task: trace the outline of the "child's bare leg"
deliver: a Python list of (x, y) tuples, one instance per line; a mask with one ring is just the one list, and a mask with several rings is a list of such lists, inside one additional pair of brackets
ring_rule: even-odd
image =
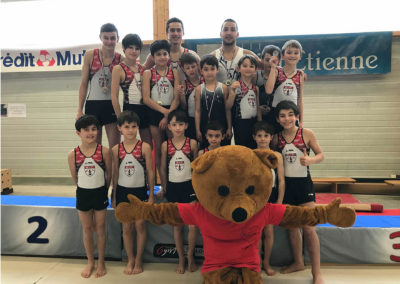
[(185, 261), (183, 249), (183, 226), (175, 226), (173, 227), (174, 233), (174, 239), (177, 250), (178, 255), (179, 257), (179, 261), (177, 269), (176, 267), (176, 272), (180, 274), (183, 274), (185, 271)]
[(194, 252), (196, 243), (197, 231), (197, 227), (192, 225), (189, 225), (188, 240), (188, 250), (187, 254), (188, 262), (188, 268), (189, 272), (193, 272), (197, 270), (198, 268), (196, 265), (194, 256)]
[(119, 131), (118, 132), (117, 124), (115, 121), (114, 123), (106, 124), (105, 127), (107, 138), (109, 143), (109, 147), (110, 149), (115, 145), (119, 144), (121, 135)]
[(123, 230), (123, 240), (125, 249), (127, 254), (128, 260), (127, 266), (125, 268), (123, 272), (128, 275), (133, 274), (133, 271), (135, 263), (134, 253), (133, 234), (134, 223), (124, 223), (122, 224)]
[(320, 245), (318, 236), (316, 232), (315, 227), (311, 227), (307, 226), (303, 228), (304, 232), (304, 236), (307, 246), (310, 257), (312, 269), (313, 281), (314, 284), (320, 284), (324, 283), (321, 272), (320, 267)]
[(133, 272), (133, 274), (138, 274), (142, 272), (143, 272), (143, 260), (142, 262), (143, 254), (147, 237), (147, 233), (146, 224), (144, 220), (139, 220), (135, 222), (135, 224), (137, 235), (137, 252), (135, 260), (135, 264)]
[(96, 228), (97, 239), (98, 257), (97, 268), (95, 274), (96, 278), (104, 276), (107, 272), (106, 270), (104, 258), (106, 242), (105, 224), (106, 214), (106, 209), (102, 209), (104, 210), (95, 210)]
[(271, 276), (276, 274), (276, 273), (272, 268), (270, 265), (270, 256), (271, 256), (274, 239), (274, 234), (273, 225), (267, 225), (264, 229), (264, 236), (265, 234), (264, 242), (264, 251), (263, 268), (265, 271), (267, 275)]
[(150, 144), (151, 148), (152, 146), (152, 138), (149, 127), (144, 129), (140, 129), (139, 131), (141, 140)]
[(289, 238), (291, 246), (294, 259), (294, 263), (286, 267), (282, 268), (280, 272), (285, 274), (286, 273), (290, 273), (298, 271), (303, 270), (305, 269), (304, 264), (302, 253), (302, 239), (301, 232), (299, 228), (294, 228), (296, 229), (289, 229)]
[(150, 125), (150, 130), (151, 136), (154, 142), (155, 159), (155, 166), (156, 170), (160, 171), (161, 150), (162, 138), (162, 132), (158, 126)]
[(88, 263), (86, 267), (82, 270), (81, 275), (84, 278), (89, 278), (91, 275), (93, 271), (95, 265), (94, 256), (94, 251), (93, 228), (93, 210), (87, 211), (82, 211), (78, 210), (78, 213), (82, 227), (83, 235), (83, 241), (87, 258), (88, 258)]
[(98, 129), (98, 133), (97, 136), (96, 141), (98, 144), (102, 144), (102, 127), (101, 125)]

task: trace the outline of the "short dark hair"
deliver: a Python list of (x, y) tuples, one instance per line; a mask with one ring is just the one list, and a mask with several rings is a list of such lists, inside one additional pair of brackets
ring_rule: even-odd
[(282, 54), (282, 53), (281, 49), (277, 46), (273, 45), (268, 45), (264, 47), (261, 55), (262, 60), (267, 53), (271, 55), (272, 56), (277, 56), (273, 54), (277, 52), (278, 52), (278, 57), (280, 61)]
[(179, 18), (173, 17), (174, 18), (170, 18), (166, 23), (166, 33), (168, 33), (170, 23), (177, 22), (181, 24), (182, 28), (182, 32), (184, 32), (184, 27), (183, 23)]
[(238, 26), (236, 21), (230, 18), (229, 18), (225, 20), (224, 21), (221, 27), (221, 32), (223, 29), (224, 25), (226, 22), (230, 22), (234, 23), (236, 27), (236, 31), (238, 31)]
[(155, 41), (151, 43), (150, 48), (151, 55), (154, 56), (154, 54), (158, 51), (163, 49), (167, 51), (169, 55), (170, 51), (170, 45), (168, 41), (166, 40), (155, 40)]
[(96, 126), (96, 128), (100, 129), (100, 125), (98, 120), (95, 115), (90, 115), (84, 114), (76, 120), (75, 125), (75, 129), (80, 132), (82, 128), (86, 128), (92, 125)]
[(143, 46), (143, 44), (141, 38), (136, 34), (128, 34), (123, 38), (122, 43), (122, 45), (124, 49), (128, 48), (130, 46), (135, 46), (139, 48), (141, 50)]
[(253, 135), (256, 135), (258, 131), (264, 131), (269, 134), (272, 135), (274, 134), (274, 130), (273, 126), (268, 123), (265, 121), (257, 121), (253, 126)]
[(279, 102), (277, 106), (276, 107), (276, 117), (279, 117), (279, 114), (281, 110), (292, 110), (296, 116), (299, 115), (299, 109), (297, 105), (293, 102), (291, 101), (285, 100), (280, 102)]
[(195, 55), (189, 52), (185, 52), (180, 56), (179, 61), (180, 62), (182, 67), (186, 64), (190, 64), (197, 63), (197, 59)]
[(219, 131), (221, 131), (222, 134), (225, 134), (225, 128), (221, 122), (216, 120), (209, 121), (206, 128), (206, 134), (208, 130)]
[(211, 66), (215, 66), (218, 69), (219, 66), (218, 59), (214, 56), (210, 54), (209, 54), (202, 56), (200, 63), (200, 68), (204, 68), (202, 67), (206, 64)]
[(100, 31), (100, 35), (103, 32), (116, 32), (117, 36), (119, 36), (118, 33), (118, 31), (115, 25), (111, 23), (107, 23), (102, 25)]
[(117, 119), (117, 124), (120, 126), (122, 126), (125, 122), (130, 123), (134, 122), (135, 123), (139, 126), (140, 124), (140, 119), (138, 115), (134, 112), (129, 110), (124, 110), (126, 111), (121, 112)]
[(241, 66), (245, 59), (249, 59), (251, 64), (255, 65), (256, 68), (257, 66), (257, 61), (255, 57), (253, 55), (249, 54), (246, 54), (242, 56), (239, 60), (237, 66)]
[(177, 109), (175, 109), (168, 114), (168, 119), (167, 117), (168, 123), (175, 117), (175, 118), (177, 122), (181, 122), (188, 123), (188, 118), (186, 114), (183, 110)]

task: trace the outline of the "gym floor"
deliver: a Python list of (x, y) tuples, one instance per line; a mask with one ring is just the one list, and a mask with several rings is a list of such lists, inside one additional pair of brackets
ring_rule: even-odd
[[(117, 283), (121, 284), (128, 283), (161, 283), (165, 284), (174, 283), (187, 283), (194, 284), (203, 282), (200, 271), (192, 273), (188, 272), (179, 276), (174, 270), (176, 265), (164, 263), (144, 263), (144, 273), (136, 275), (126, 275), (122, 273), (127, 262), (121, 261), (106, 261), (108, 273), (104, 277), (96, 279), (93, 275), (89, 280), (81, 278), (80, 273), (86, 263), (85, 259), (63, 258), (51, 258), (16, 256), (1, 256), (1, 283), (24, 284), (55, 284), (71, 283), (78, 284), (94, 283), (98, 284), (107, 283)], [(400, 265), (365, 265), (321, 264), (322, 273), (326, 284), (341, 283), (363, 283), (380, 284), (399, 283), (400, 275)], [(75, 187), (68, 185), (63, 186), (47, 185), (14, 185), (14, 195), (64, 196), (69, 197), (75, 196)], [(307, 284), (312, 283), (310, 267), (308, 265), (306, 270), (289, 274), (278, 274), (269, 277), (262, 271), (263, 283), (276, 284), (292, 283), (301, 284)], [(381, 203), (385, 209), (400, 209), (400, 195), (375, 195), (353, 194), (360, 202)]]

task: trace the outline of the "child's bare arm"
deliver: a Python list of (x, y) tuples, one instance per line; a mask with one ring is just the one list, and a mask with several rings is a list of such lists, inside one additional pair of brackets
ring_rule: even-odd
[(226, 102), (226, 111), (230, 111), (234, 104), (235, 99), (236, 95), (236, 89), (240, 88), (240, 82), (238, 81), (236, 81), (232, 83), (232, 85), (228, 88), (227, 86), (228, 92), (228, 96)]
[(304, 75), (302, 75), (303, 73), (300, 76), (300, 84), (298, 96), (298, 100), (297, 104), (299, 109), (299, 127), (302, 128), (303, 128), (304, 117), (303, 106), (303, 98), (304, 80)]
[(146, 71), (147, 70), (153, 67), (155, 63), (154, 64), (154, 59), (152, 55), (150, 54), (149, 54), (146, 59), (145, 64), (144, 62), (143, 67)]
[(285, 177), (284, 172), (283, 159), (281, 154), (280, 153), (276, 153), (276, 154), (278, 158), (277, 170), (278, 180), (278, 194), (277, 203), (282, 205), (284, 196), (285, 190)]
[(271, 149), (273, 150), (277, 150), (278, 140), (278, 134), (274, 134), (271, 142)]
[(202, 156), (204, 154), (204, 150), (199, 150), (198, 153), (198, 157)]
[(146, 167), (147, 178), (147, 182), (149, 189), (149, 197), (148, 202), (153, 204), (154, 200), (154, 187), (155, 183), (154, 178), (154, 173), (152, 165), (152, 155), (151, 146), (147, 143), (144, 142), (142, 145), (142, 152), (145, 159)]
[(106, 188), (108, 189), (110, 185), (112, 176), (112, 159), (111, 154), (108, 148), (103, 146), (102, 147), (102, 152), (106, 170)]
[(93, 60), (94, 53), (93, 50), (91, 50), (84, 54), (84, 60), (82, 68), (82, 74), (81, 81), (79, 89), (78, 108), (76, 119), (83, 115), (83, 108), (85, 100), (87, 94), (89, 78), (90, 66)]
[(193, 158), (194, 159), (198, 157), (198, 152), (197, 141), (193, 139), (190, 139), (190, 144), (192, 152)]
[(200, 85), (195, 88), (195, 120), (196, 136), (198, 141), (201, 142), (202, 138), (201, 132), (200, 129), (201, 109), (201, 85)]
[(114, 111), (117, 117), (118, 117), (121, 112), (121, 109), (118, 97), (119, 97), (119, 86), (122, 79), (121, 77), (122, 77), (124, 73), (120, 65), (118, 65), (113, 68), (112, 74), (111, 91), (111, 98)]
[(301, 164), (304, 166), (321, 163), (324, 159), (324, 155), (320, 146), (312, 130), (308, 129), (303, 129), (303, 134), (306, 145), (308, 147), (314, 152), (315, 156), (313, 157), (308, 156), (306, 152), (305, 151), (305, 156), (300, 158)]
[(181, 81), (180, 84), (181, 87), (182, 85), (182, 89), (179, 95), (179, 102), (182, 109), (187, 110), (188, 106), (187, 107), (186, 97), (185, 99), (186, 86), (185, 81)]
[(75, 155), (74, 150), (73, 150), (68, 153), (68, 163), (72, 179), (73, 179), (75, 185), (77, 185), (77, 178), (75, 162)]
[(170, 112), (178, 108), (180, 100), (180, 94), (182, 91), (182, 87), (180, 84), (180, 80), (178, 71), (175, 69), (173, 69), (174, 81), (174, 97), (170, 107), (169, 112)]
[(222, 85), (224, 96), (225, 105), (226, 115), (227, 125), (226, 136), (229, 140), (232, 136), (232, 121), (231, 108), (228, 108), (227, 105), (227, 101), (229, 93), (228, 87), (224, 84), (222, 84)]
[[(111, 198), (112, 202), (113, 205), (116, 200), (116, 190), (118, 182), (119, 172), (119, 163), (118, 150), (119, 146), (117, 143), (112, 149), (112, 170), (113, 168), (112, 175), (112, 189), (113, 189)], [(111, 206), (114, 208), (114, 205)]]
[[(278, 59), (276, 57), (272, 57), (269, 62), (271, 67), (269, 75), (267, 81), (265, 85), (265, 90), (268, 95), (271, 95), (274, 89), (275, 84), (277, 77), (277, 61)], [(272, 59), (276, 58), (275, 60)]]
[(261, 121), (262, 120), (262, 116), (259, 100), (259, 87), (256, 87), (256, 101), (257, 117), (257, 121)]

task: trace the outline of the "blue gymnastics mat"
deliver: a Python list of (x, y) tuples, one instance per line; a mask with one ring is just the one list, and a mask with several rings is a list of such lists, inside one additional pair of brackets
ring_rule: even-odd
[[(27, 206), (35, 206), (58, 207), (76, 207), (76, 197), (54, 197), (42, 196), (2, 195), (1, 198), (1, 204), (4, 205)], [(353, 227), (374, 228), (400, 228), (400, 216), (378, 216), (374, 215), (372, 216), (364, 215), (362, 216), (357, 216), (356, 222)], [(329, 224), (318, 225), (318, 226), (325, 227), (334, 227)]]

